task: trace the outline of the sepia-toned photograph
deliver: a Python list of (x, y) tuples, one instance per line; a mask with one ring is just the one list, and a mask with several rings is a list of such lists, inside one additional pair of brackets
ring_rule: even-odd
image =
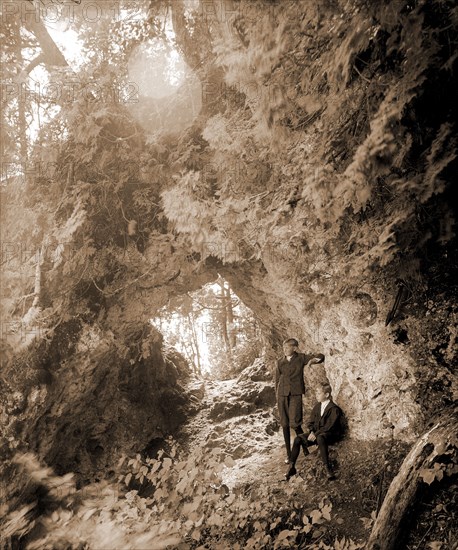
[(0, 550), (458, 550), (458, 3), (453, 0), (0, 0)]

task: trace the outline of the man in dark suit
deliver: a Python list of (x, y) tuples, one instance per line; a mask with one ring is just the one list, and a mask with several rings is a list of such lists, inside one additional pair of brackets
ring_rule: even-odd
[(316, 393), (317, 403), (313, 408), (308, 424), (309, 434), (300, 434), (295, 438), (291, 455), (292, 463), (286, 475), (287, 479), (296, 474), (295, 464), (298, 457), (300, 448), (302, 447), (305, 455), (309, 455), (308, 446), (314, 445), (318, 445), (319, 453), (326, 469), (328, 480), (335, 479), (329, 460), (328, 445), (337, 442), (342, 436), (342, 410), (332, 400), (332, 392), (331, 387), (328, 383), (324, 383), (316, 388)]
[(297, 435), (302, 434), (302, 396), (305, 392), (304, 375), (304, 366), (308, 364), (316, 364), (324, 361), (324, 354), (308, 354), (298, 353), (298, 340), (291, 338), (283, 342), (284, 357), (278, 360), (275, 373), (275, 385), (280, 421), (283, 431), (287, 455), (286, 461), (288, 464), (291, 460), (290, 428), (294, 429)]

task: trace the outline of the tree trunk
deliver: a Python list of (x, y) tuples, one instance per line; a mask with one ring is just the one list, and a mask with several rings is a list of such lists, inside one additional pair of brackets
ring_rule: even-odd
[[(173, 0), (168, 4), (171, 10), (173, 30), (175, 34), (175, 39), (179, 49), (183, 56), (185, 61), (192, 70), (203, 79), (204, 77), (202, 70), (205, 65), (204, 60), (208, 60), (208, 58), (212, 53), (210, 37), (208, 30), (208, 23), (206, 17), (198, 17), (194, 22), (194, 26), (193, 33), (191, 33), (185, 14), (185, 2), (182, 0)], [(196, 36), (199, 36), (200, 42), (196, 45)]]
[(196, 357), (194, 348), (191, 341), (188, 342), (185, 342), (183, 347), (185, 355), (190, 364), (194, 374), (196, 374)]
[(233, 312), (231, 291), (230, 286), (224, 288), (226, 299), (226, 304), (227, 318), (229, 329), (229, 337), (231, 349), (235, 349), (236, 345), (236, 332), (234, 324), (234, 316)]
[[(68, 64), (63, 54), (50, 35), (43, 21), (43, 18), (34, 14), (33, 9), (35, 9), (37, 14), (41, 8), (40, 6), (40, 2), (34, 2), (32, 7), (30, 5), (30, 12), (26, 12), (23, 21), (25, 28), (30, 32), (32, 32), (38, 41), (44, 57), (39, 56), (39, 62), (43, 61), (47, 66), (53, 66), (68, 67)], [(35, 60), (33, 66), (38, 65), (37, 60)], [(30, 68), (28, 72), (32, 71)]]
[(454, 446), (458, 416), (458, 406), (452, 409), (448, 409), (437, 415), (429, 425), (429, 429), (418, 439), (405, 459), (397, 475), (393, 480), (386, 495), (380, 511), (377, 517), (365, 550), (390, 550), (400, 548), (400, 531), (401, 523), (408, 508), (413, 504), (419, 484), (424, 482), (421, 476), (423, 469), (430, 470), (437, 458), (445, 453)]
[(220, 293), (219, 297), (221, 301), (221, 305), (219, 313), (220, 317), (221, 327), (221, 334), (225, 344), (227, 354), (230, 355), (231, 349), (228, 331), (227, 320), (226, 295), (223, 281), (217, 281), (220, 288)]
[(201, 376), (202, 375), (201, 364), (200, 352), (198, 342), (198, 340), (195, 328), (195, 321), (193, 313), (188, 313), (188, 320), (190, 328), (192, 339), (192, 346), (195, 353), (196, 365), (197, 370), (197, 374)]
[[(27, 127), (26, 112), (25, 95), (21, 90), (18, 94), (18, 127), (19, 133), (20, 155), (21, 162), (23, 166), (27, 166), (28, 162), (28, 154)], [(20, 47), (18, 50), (18, 58), (22, 63), (22, 53)], [(18, 84), (21, 86), (21, 83)]]

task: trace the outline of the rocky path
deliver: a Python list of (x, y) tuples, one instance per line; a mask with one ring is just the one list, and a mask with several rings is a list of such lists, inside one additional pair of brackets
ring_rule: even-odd
[[(225, 381), (206, 380), (191, 382), (186, 390), (193, 396), (195, 412), (181, 432), (181, 441), (190, 450), (201, 445), (209, 449), (220, 448), (234, 459), (233, 467), (225, 467), (222, 473), (222, 482), (230, 488), (239, 486), (253, 487), (265, 484), (276, 494), (284, 494), (284, 503), (293, 500), (303, 503), (304, 508), (316, 506), (325, 499), (333, 505), (333, 516), (340, 533), (354, 539), (366, 537), (371, 513), (375, 508), (380, 491), (384, 491), (386, 487), (379, 487), (377, 479), (387, 454), (388, 443), (380, 444), (350, 440), (342, 442), (338, 448), (330, 450), (337, 467), (337, 479), (328, 483), (315, 450), (307, 459), (301, 455), (297, 463), (298, 475), (286, 482), (284, 476), (286, 471), (284, 445), (279, 423), (274, 415), (275, 396), (271, 376), (264, 364), (260, 360), (243, 372), (239, 378)], [(402, 448), (393, 453), (391, 471), (384, 471), (386, 480), (395, 473), (402, 454)]]
[[(286, 485), (284, 474), (288, 468), (284, 461), (285, 457), (284, 442), (278, 421), (274, 414), (275, 396), (271, 377), (261, 360), (245, 371), (236, 379), (222, 381), (212, 380), (191, 382), (188, 389), (194, 400), (196, 412), (181, 432), (182, 439), (191, 451), (195, 446), (203, 446), (209, 449), (220, 448), (234, 459), (234, 466), (223, 469), (223, 482), (230, 487), (238, 485), (264, 483)], [(299, 475), (290, 481), (290, 485), (301, 484), (305, 486), (311, 481), (310, 477), (322, 469), (312, 446), (310, 458), (304, 459), (301, 452), (297, 465)]]
[(183, 429), (181, 435), (190, 449), (198, 445), (204, 445), (207, 449), (221, 448), (234, 459), (234, 466), (224, 470), (224, 483), (229, 486), (254, 482), (258, 478), (268, 479), (272, 482), (283, 480), (284, 473), (283, 454), (283, 445), (280, 435), (278, 422), (273, 413), (275, 398), (270, 374), (262, 363), (258, 362), (248, 369), (237, 379), (221, 381), (195, 381), (187, 388), (194, 398), (196, 412)]

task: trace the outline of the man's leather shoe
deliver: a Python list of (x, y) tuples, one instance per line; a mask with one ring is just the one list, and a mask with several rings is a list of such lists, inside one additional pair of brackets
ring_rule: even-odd
[(294, 465), (291, 465), (291, 466), (286, 474), (285, 473), (286, 480), (288, 480), (297, 473)]

